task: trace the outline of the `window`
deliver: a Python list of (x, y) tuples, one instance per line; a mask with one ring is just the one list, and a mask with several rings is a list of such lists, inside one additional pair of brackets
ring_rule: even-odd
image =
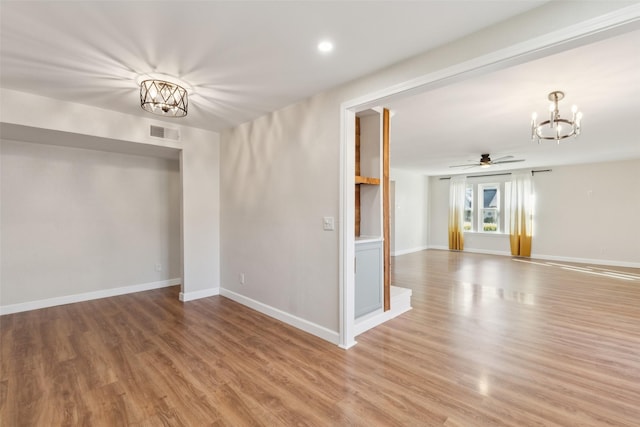
[(464, 212), (464, 231), (473, 231), (473, 186), (470, 185), (466, 187), (465, 197)]
[(509, 183), (488, 183), (468, 184), (466, 188), (464, 211), (464, 231), (474, 231), (482, 233), (493, 233), (497, 234), (502, 233), (506, 226), (503, 219), (505, 210), (504, 202), (502, 195)]
[(489, 232), (499, 232), (500, 230), (499, 223), (500, 225), (500, 194), (498, 185), (494, 184), (485, 184), (478, 186), (481, 208), (479, 210), (479, 224), (482, 224), (482, 228), (478, 231)]

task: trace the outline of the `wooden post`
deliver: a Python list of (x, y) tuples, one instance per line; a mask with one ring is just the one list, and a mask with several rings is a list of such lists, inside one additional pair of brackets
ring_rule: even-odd
[(390, 214), (390, 130), (390, 115), (389, 110), (385, 108), (383, 111), (383, 139), (382, 143), (383, 171), (383, 237), (384, 277), (384, 284), (383, 288), (384, 298), (384, 311), (390, 310)]
[[(360, 159), (360, 117), (355, 117), (356, 122), (355, 127), (356, 131), (355, 138), (355, 176), (361, 176)], [(355, 185), (355, 238), (360, 236), (361, 212), (360, 205), (361, 207), (360, 194), (361, 186), (358, 184)]]

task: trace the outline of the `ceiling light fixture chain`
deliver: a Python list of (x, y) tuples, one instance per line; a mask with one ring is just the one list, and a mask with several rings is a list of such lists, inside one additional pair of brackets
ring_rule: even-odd
[(573, 105), (572, 110), (572, 120), (561, 118), (559, 108), (559, 103), (565, 96), (564, 92), (560, 91), (554, 91), (549, 94), (548, 98), (551, 102), (549, 109), (549, 119), (541, 122), (537, 124), (537, 113), (533, 112), (531, 123), (531, 139), (540, 143), (541, 140), (554, 140), (559, 144), (561, 140), (572, 137), (577, 136), (581, 133), (581, 127), (582, 113), (578, 111), (577, 106)]
[(187, 91), (182, 86), (162, 80), (155, 80), (145, 80), (140, 83), (140, 103), (142, 108), (146, 111), (156, 114), (169, 117), (183, 117), (187, 115), (188, 107), (188, 102)]

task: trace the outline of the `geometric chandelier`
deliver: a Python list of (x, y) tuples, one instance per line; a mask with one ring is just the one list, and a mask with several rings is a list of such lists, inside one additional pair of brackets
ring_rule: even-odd
[(572, 106), (572, 116), (571, 120), (561, 118), (559, 111), (558, 102), (564, 98), (564, 93), (561, 91), (555, 91), (548, 94), (548, 99), (552, 102), (549, 108), (549, 119), (538, 123), (536, 121), (538, 115), (534, 112), (532, 116), (531, 127), (531, 140), (537, 140), (539, 145), (540, 140), (554, 140), (559, 144), (561, 140), (579, 135), (581, 131), (581, 127), (582, 113), (577, 111), (577, 106)]
[(159, 115), (171, 117), (183, 117), (187, 115), (188, 104), (187, 91), (182, 87), (176, 84), (161, 80), (143, 80), (140, 85), (140, 103), (142, 108), (147, 111)]

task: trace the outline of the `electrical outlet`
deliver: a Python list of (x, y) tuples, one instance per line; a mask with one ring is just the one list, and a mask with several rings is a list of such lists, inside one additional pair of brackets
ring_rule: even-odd
[(239, 276), (239, 280), (240, 284), (244, 284), (245, 282), (245, 275), (244, 273), (240, 273)]
[(162, 270), (162, 264), (159, 262), (155, 264), (155, 269), (157, 272), (161, 272)]

